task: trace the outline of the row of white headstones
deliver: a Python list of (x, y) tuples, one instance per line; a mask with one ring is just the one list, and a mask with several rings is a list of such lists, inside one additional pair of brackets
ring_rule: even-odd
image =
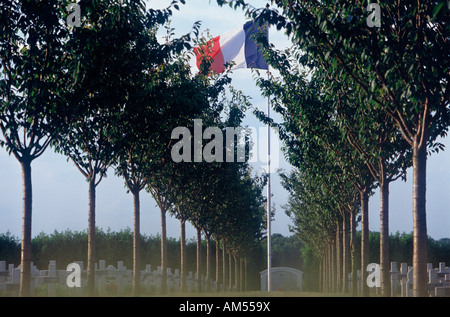
[[(66, 288), (66, 292), (69, 291), (74, 294), (82, 294), (82, 289), (87, 283), (87, 270), (83, 269), (84, 261), (79, 261), (69, 264), (66, 270), (56, 270), (56, 261), (53, 260), (49, 262), (48, 270), (39, 270), (32, 263), (31, 270), (32, 277), (31, 286), (32, 291), (41, 285), (48, 285), (48, 296), (56, 296), (56, 289)], [(110, 265), (106, 266), (105, 260), (101, 260), (95, 265), (96, 271), (95, 277), (97, 286), (100, 294), (106, 294), (109, 292), (113, 292), (117, 294), (122, 294), (131, 288), (133, 271), (128, 269), (123, 265), (123, 261), (118, 261), (117, 267)], [(6, 269), (6, 261), (0, 261), (0, 291), (9, 291), (16, 292), (20, 283), (20, 265), (16, 267), (10, 263)], [(152, 270), (151, 265), (146, 265), (146, 269), (141, 271), (141, 288), (147, 291), (156, 290), (160, 289), (162, 272), (160, 265), (156, 270)], [(180, 290), (180, 273), (178, 268), (173, 271), (170, 267), (167, 270), (167, 285), (169, 291)], [(186, 288), (187, 292), (195, 290), (197, 282), (197, 274), (190, 271), (186, 277)], [(215, 281), (210, 281), (209, 289), (216, 290), (216, 285)], [(206, 284), (204, 276), (201, 276), (201, 280)]]
[[(31, 270), (32, 276), (32, 290), (40, 285), (48, 284), (48, 296), (56, 296), (56, 286), (63, 287), (70, 289), (76, 294), (82, 294), (82, 286), (86, 285), (86, 272), (81, 261), (70, 263), (66, 270), (56, 270), (56, 261), (50, 261), (48, 270), (39, 270), (32, 264)], [(131, 285), (133, 272), (125, 267), (122, 261), (118, 261), (117, 268), (112, 265), (106, 266), (105, 260), (100, 260), (96, 268), (96, 285), (102, 295), (112, 291), (122, 295)], [(397, 262), (391, 262), (391, 296), (397, 296), (397, 291), (400, 287), (400, 297), (412, 297), (412, 279), (413, 267), (401, 262), (399, 269)], [(433, 268), (432, 264), (428, 264), (428, 287), (430, 296), (450, 296), (450, 267), (446, 267), (445, 262), (440, 262), (438, 268)], [(6, 261), (0, 261), (0, 291), (17, 291), (20, 280), (20, 265), (16, 268), (12, 263), (7, 266)], [(161, 281), (161, 267), (157, 266), (157, 270), (152, 271), (151, 265), (146, 265), (145, 270), (141, 271), (141, 287), (148, 291), (160, 289)], [(167, 274), (168, 291), (180, 290), (180, 273), (177, 268), (172, 274), (172, 269), (168, 267)], [(186, 278), (186, 291), (195, 291), (198, 275), (190, 272)], [(210, 281), (210, 290), (216, 290), (216, 285), (214, 281)], [(359, 269), (357, 277), (360, 282), (361, 276)], [(350, 286), (351, 277), (351, 273), (348, 278)], [(361, 283), (357, 284), (359, 292)], [(202, 281), (206, 283), (202, 275)]]

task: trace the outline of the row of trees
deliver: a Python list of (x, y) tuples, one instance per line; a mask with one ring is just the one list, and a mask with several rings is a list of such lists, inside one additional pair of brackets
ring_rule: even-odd
[[(348, 264), (352, 256), (351, 270), (355, 273), (355, 238), (357, 215), (362, 222), (361, 261), (362, 282), (366, 280), (369, 251), (368, 200), (377, 186), (380, 191), (380, 258), (382, 293), (389, 296), (389, 183), (405, 177), (407, 168), (412, 166), (413, 176), (412, 212), (414, 229), (413, 258), (414, 275), (413, 280), (415, 296), (426, 296), (427, 231), (426, 220), (426, 156), (444, 148), (436, 139), (446, 136), (450, 121), (449, 88), (449, 75), (448, 8), (443, 1), (384, 1), (380, 3), (381, 25), (374, 28), (366, 8), (369, 1), (337, 1), (327, 2), (274, 0), (274, 8), (254, 8), (241, 1), (219, 1), (244, 8), (250, 16), (262, 19), (279, 30), (283, 29), (293, 42), (292, 49), (281, 51), (260, 38), (265, 47), (265, 55), (271, 66), (279, 72), (279, 77), (259, 79), (258, 83), (266, 96), (271, 96), (272, 106), (282, 117), (279, 128), (287, 159), (296, 169), (289, 175), (284, 175), (284, 185), (291, 193), (287, 209), (294, 223), (294, 229), (305, 243), (322, 259), (325, 267), (333, 260), (338, 261), (339, 273), (345, 276), (350, 269)], [(363, 283), (363, 296), (368, 294), (367, 284)], [(260, 112), (261, 120), (272, 122)]]
[[(244, 111), (250, 104), (240, 91), (225, 90), (230, 81), (228, 75), (208, 76), (206, 69), (193, 76), (188, 61), (188, 52), (198, 34), (199, 24), (194, 24), (191, 33), (175, 39), (168, 22), (173, 10), (178, 9), (179, 1), (174, 0), (166, 10), (145, 9), (145, 1), (123, 0), (98, 1), (82, 0), (78, 3), (82, 9), (80, 28), (66, 25), (68, 1), (59, 0), (37, 1), (8, 0), (0, 6), (1, 26), (0, 41), (1, 57), (0, 76), (1, 94), (0, 113), (1, 145), (18, 160), (22, 167), (23, 185), (23, 231), (21, 246), (21, 296), (28, 296), (30, 285), (32, 193), (31, 163), (51, 147), (71, 160), (87, 182), (89, 199), (87, 263), (88, 275), (88, 295), (94, 295), (96, 248), (96, 188), (111, 169), (125, 180), (126, 189), (133, 195), (134, 206), (133, 249), (133, 288), (135, 296), (139, 294), (141, 237), (140, 232), (140, 193), (144, 190), (150, 192), (161, 210), (161, 240), (162, 292), (166, 291), (167, 246), (165, 221), (167, 212), (171, 213), (181, 221), (181, 258), (184, 259), (184, 227), (187, 220), (197, 228), (199, 245), (203, 233), (209, 246), (211, 238), (226, 251), (239, 258), (245, 258), (249, 250), (261, 236), (264, 218), (263, 177), (254, 177), (248, 163), (192, 162), (175, 163), (172, 159), (173, 129), (180, 126), (194, 131), (193, 118), (201, 118), (207, 125), (213, 125), (221, 128), (241, 126)], [(166, 43), (159, 43), (157, 35), (164, 26), (167, 32)], [(197, 271), (200, 271), (200, 247), (198, 247)], [(210, 278), (210, 265), (207, 261), (207, 278)], [(203, 150), (203, 144), (194, 144), (193, 156), (198, 145)], [(208, 150), (215, 153), (220, 149), (216, 147)], [(180, 274), (185, 273), (183, 260)], [(208, 246), (207, 254), (209, 259), (212, 255)]]
[[(332, 266), (328, 266), (323, 271), (322, 261), (308, 245), (302, 248), (301, 253), (303, 264), (302, 270), (305, 272), (303, 282), (303, 286), (304, 290), (313, 291), (322, 291), (339, 292), (338, 286), (343, 286), (337, 281), (342, 277), (337, 275), (339, 271), (336, 260)], [(398, 232), (389, 235), (389, 259), (394, 262), (411, 264), (413, 249), (413, 233), (402, 233)], [(439, 262), (449, 263), (450, 259), (450, 239), (446, 238), (438, 240), (428, 237), (427, 246), (428, 244), (428, 263), (432, 263), (434, 267), (438, 267)], [(370, 232), (368, 245), (371, 251), (369, 257), (369, 263), (379, 263), (380, 259), (380, 232)], [(356, 267), (360, 268), (360, 259), (361, 231), (356, 231), (356, 244), (354, 257)], [(333, 278), (323, 279), (324, 274), (329, 274), (327, 275)]]

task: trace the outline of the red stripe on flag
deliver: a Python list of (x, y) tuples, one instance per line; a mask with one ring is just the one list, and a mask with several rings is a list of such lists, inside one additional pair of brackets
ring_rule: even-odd
[(210, 68), (209, 69), (217, 73), (222, 73), (225, 69), (224, 62), (224, 58), (221, 50), (220, 43), (220, 36), (219, 36), (212, 39), (212, 41), (208, 41), (207, 47), (193, 48), (196, 56), (197, 66), (199, 70), (203, 59), (205, 58), (214, 60)]

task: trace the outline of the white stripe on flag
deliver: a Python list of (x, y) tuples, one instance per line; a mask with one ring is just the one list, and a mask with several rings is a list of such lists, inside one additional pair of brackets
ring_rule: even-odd
[(243, 68), (247, 67), (246, 63), (245, 54), (245, 32), (242, 26), (229, 31), (228, 31), (221, 35), (219, 40), (222, 53), (225, 63), (234, 62), (235, 64), (231, 69)]

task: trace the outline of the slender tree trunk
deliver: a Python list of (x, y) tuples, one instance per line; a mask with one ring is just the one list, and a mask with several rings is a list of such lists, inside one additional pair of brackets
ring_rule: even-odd
[(248, 261), (246, 258), (244, 262), (245, 274), (244, 287), (244, 291), (247, 291), (248, 289)]
[(329, 292), (329, 283), (328, 285), (329, 277), (329, 262), (328, 264), (329, 257), (328, 248), (325, 253), (324, 260), (324, 287), (323, 285), (324, 291), (325, 293)]
[(21, 267), (20, 290), (20, 296), (26, 297), (30, 296), (31, 270), (31, 243), (32, 221), (32, 190), (31, 167), (31, 160), (25, 158), (20, 162), (22, 167), (23, 197), (23, 213), (22, 232), (21, 255)]
[(330, 290), (330, 286), (329, 281), (330, 273), (329, 268), (330, 270), (329, 261), (329, 247), (328, 244), (326, 248), (325, 263), (324, 262), (325, 270), (325, 277), (324, 275), (325, 284), (324, 286), (325, 292), (329, 292)]
[(331, 255), (331, 291), (334, 292), (336, 291), (336, 281), (337, 263), (337, 259), (336, 241), (332, 240), (331, 243), (331, 249), (330, 247)]
[(321, 292), (323, 291), (322, 284), (323, 279), (322, 275), (323, 269), (323, 262), (321, 258), (319, 258), (318, 265), (319, 263), (318, 278), (318, 291)]
[(340, 218), (337, 222), (336, 239), (336, 286), (335, 291), (340, 292), (342, 291), (342, 285), (341, 287), (342, 277), (342, 227), (341, 225), (342, 221)]
[(201, 231), (198, 227), (197, 229), (197, 280), (196, 291), (198, 292), (202, 292), (201, 270)]
[(331, 282), (332, 270), (331, 249), (331, 246), (329, 242), (327, 248), (327, 292), (331, 292), (331, 288), (332, 286)]
[(239, 261), (240, 269), (239, 287), (239, 292), (242, 292), (243, 290), (244, 275), (243, 262), (243, 261), (240, 257)]
[(219, 239), (215, 238), (216, 243), (216, 247), (215, 251), (216, 259), (216, 275), (215, 279), (216, 283), (216, 290), (214, 291), (218, 292), (220, 288), (220, 250), (219, 245), (220, 247), (220, 243)]
[(167, 292), (167, 246), (166, 225), (166, 209), (164, 208), (160, 208), (161, 214), (161, 282), (160, 293), (162, 294), (166, 294)]
[(88, 247), (87, 282), (87, 286), (88, 296), (95, 296), (95, 272), (96, 250), (96, 240), (95, 236), (96, 224), (96, 193), (95, 176), (91, 176), (89, 180), (89, 205), (88, 228)]
[(336, 290), (336, 241), (332, 240), (330, 244), (330, 256), (331, 272), (330, 270), (331, 276), (331, 280), (330, 278), (331, 286), (331, 292), (337, 291)]
[(205, 287), (205, 291), (209, 292), (210, 290), (211, 270), (211, 255), (212, 257), (211, 250), (211, 242), (210, 235), (206, 234), (205, 233), (206, 245), (206, 268)]
[(381, 296), (390, 296), (390, 278), (389, 241), (389, 183), (386, 179), (385, 172), (383, 172), (382, 179), (380, 183), (380, 268), (381, 290)]
[(349, 260), (349, 250), (350, 252), (349, 243), (349, 221), (350, 215), (346, 212), (345, 211), (342, 226), (343, 224), (342, 237), (343, 241), (342, 246), (343, 251), (342, 258), (343, 258), (342, 263), (342, 291), (343, 293), (347, 293), (349, 291), (348, 286)]
[(328, 272), (328, 263), (327, 265), (328, 258), (328, 254), (325, 250), (323, 257), (323, 261), (322, 266), (323, 271), (322, 276), (323, 276), (322, 281), (322, 292), (326, 293), (327, 292), (328, 292), (327, 284)]
[(186, 220), (182, 219), (184, 220), (181, 220), (181, 227), (180, 258), (180, 286), (181, 292), (185, 292), (186, 290), (186, 276), (185, 272), (186, 262), (186, 253), (185, 249), (186, 245), (186, 233), (185, 226)]
[(323, 255), (322, 264), (322, 292), (327, 292), (326, 283), (327, 276), (326, 275), (327, 266), (326, 264), (327, 256), (327, 252), (325, 251)]
[(352, 296), (357, 296), (357, 277), (356, 256), (355, 254), (356, 250), (356, 218), (355, 211), (352, 211), (351, 214), (350, 224), (351, 228), (350, 227), (351, 233), (351, 239), (350, 243), (351, 245), (351, 265), (352, 281), (351, 279), (352, 285)]
[(318, 288), (319, 286), (319, 292), (324, 292), (323, 285), (323, 255), (319, 260), (319, 283)]
[(232, 255), (229, 251), (228, 257), (229, 263), (229, 279), (228, 283), (229, 285), (228, 287), (229, 291), (233, 291), (232, 280), (233, 271), (232, 268)]
[(369, 215), (368, 204), (368, 195), (367, 190), (363, 190), (360, 194), (361, 204), (361, 238), (361, 282), (362, 296), (369, 296), (369, 290), (366, 281), (368, 274), (366, 270), (368, 265), (369, 257), (369, 220), (368, 213)]
[[(415, 140), (413, 148), (413, 237), (414, 241), (413, 250), (413, 288), (415, 297), (422, 297), (427, 296), (427, 233), (426, 210), (426, 162), (427, 164), (426, 142), (424, 142), (420, 148)], [(423, 140), (427, 140), (426, 135), (425, 135)]]
[(140, 193), (139, 189), (132, 191), (134, 202), (134, 223), (133, 246), (133, 296), (139, 296), (140, 292)]
[(322, 268), (323, 266), (323, 291), (324, 293), (328, 292), (328, 256), (328, 252), (324, 252), (323, 259), (323, 263)]
[(240, 291), (239, 288), (239, 267), (237, 257), (236, 255), (233, 256), (234, 260), (234, 267), (235, 271), (234, 275), (235, 279), (234, 283), (236, 291)]
[(331, 247), (329, 243), (328, 242), (327, 251), (327, 292), (331, 292), (331, 270), (332, 272), (331, 263)]
[(223, 272), (222, 276), (223, 284), (223, 289), (225, 292), (228, 288), (227, 287), (227, 274), (226, 263), (227, 265), (226, 258), (226, 252), (225, 245), (222, 245), (222, 260)]

